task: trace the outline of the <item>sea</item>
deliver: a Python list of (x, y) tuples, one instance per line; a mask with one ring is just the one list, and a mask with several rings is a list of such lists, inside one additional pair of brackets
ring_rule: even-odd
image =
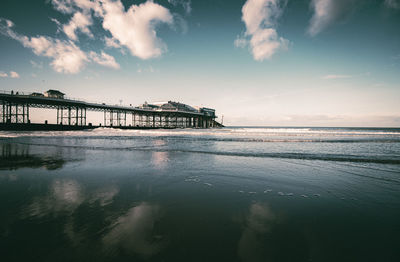
[(295, 261), (400, 261), (400, 128), (238, 127), (226, 127), (215, 129), (124, 130), (103, 128), (83, 131), (31, 132), (0, 132), (0, 261)]

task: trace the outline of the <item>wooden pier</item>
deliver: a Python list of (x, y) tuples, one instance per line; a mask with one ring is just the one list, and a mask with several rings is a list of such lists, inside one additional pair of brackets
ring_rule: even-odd
[[(101, 126), (103, 127), (140, 129), (161, 128), (206, 128), (221, 127), (222, 125), (216, 121), (215, 110), (208, 108), (201, 108), (197, 109), (180, 103), (169, 101), (165, 104), (160, 106), (153, 106), (137, 107), (128, 106), (108, 105), (104, 103), (93, 103), (57, 96), (53, 97), (45, 96), (40, 93), (22, 94), (10, 92), (11, 93), (0, 93), (0, 130), (71, 130), (93, 128)], [(37, 108), (56, 109), (57, 119), (56, 124), (40, 123), (31, 123), (29, 114), (30, 108)], [(87, 121), (87, 111), (91, 111), (104, 112), (103, 124), (97, 126), (93, 125)]]

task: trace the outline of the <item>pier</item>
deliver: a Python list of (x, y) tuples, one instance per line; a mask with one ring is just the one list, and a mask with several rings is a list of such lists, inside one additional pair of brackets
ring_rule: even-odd
[[(206, 128), (223, 127), (216, 120), (215, 110), (210, 108), (195, 108), (185, 104), (171, 101), (155, 104), (144, 103), (143, 105), (135, 106), (110, 105), (103, 103), (93, 103), (75, 99), (65, 98), (62, 92), (55, 90), (49, 90), (44, 93), (24, 93), (4, 92), (0, 93), (0, 130), (72, 130), (89, 129), (99, 127), (130, 129), (180, 128)], [(43, 123), (31, 123), (30, 116), (30, 108), (56, 109), (56, 124), (48, 124), (47, 120)], [(87, 116), (87, 111), (92, 111), (103, 112), (103, 124), (95, 125), (88, 121)]]

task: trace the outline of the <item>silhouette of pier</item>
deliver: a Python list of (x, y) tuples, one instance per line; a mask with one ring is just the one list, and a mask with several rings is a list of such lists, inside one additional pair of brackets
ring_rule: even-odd
[[(129, 128), (135, 129), (168, 128), (206, 128), (221, 127), (222, 125), (215, 120), (217, 117), (214, 109), (202, 107), (200, 108), (195, 108), (185, 104), (171, 101), (155, 104), (145, 104), (136, 107), (128, 106), (109, 105), (104, 103), (93, 103), (80, 100), (65, 98), (63, 93), (56, 90), (49, 90), (44, 93), (33, 93), (25, 94), (11, 91), (0, 93), (0, 130), (70, 130), (94, 128), (102, 126), (107, 127), (128, 129)], [(30, 108), (56, 109), (57, 119), (56, 124), (41, 123), (31, 123), (30, 116)], [(92, 111), (103, 112), (104, 118), (103, 123), (96, 126), (87, 121), (87, 111)]]

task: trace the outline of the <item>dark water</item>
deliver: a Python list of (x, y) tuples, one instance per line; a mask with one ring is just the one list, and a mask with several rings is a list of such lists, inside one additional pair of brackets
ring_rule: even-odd
[(103, 129), (69, 132), (32, 132), (22, 133), (0, 132), (0, 261), (400, 261), (400, 129), (314, 128), (226, 128), (214, 130), (172, 130), (126, 131)]

